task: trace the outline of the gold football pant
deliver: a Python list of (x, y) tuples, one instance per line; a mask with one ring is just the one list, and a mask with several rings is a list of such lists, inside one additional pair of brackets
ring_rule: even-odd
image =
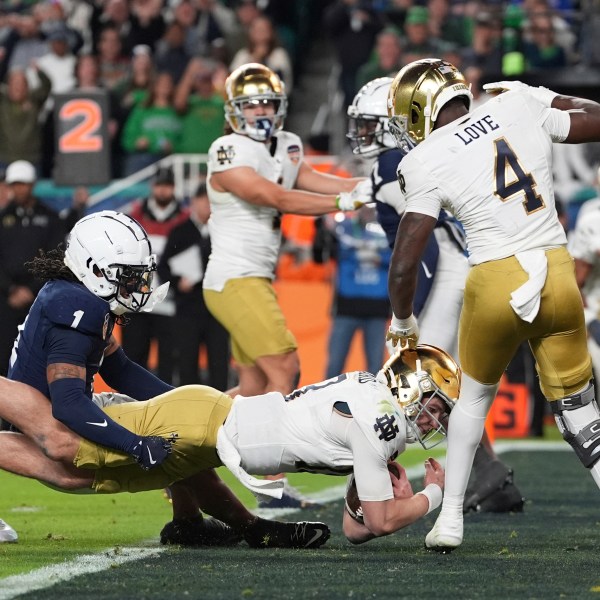
[(535, 357), (542, 391), (547, 399), (552, 400), (563, 398), (582, 389), (592, 377), (591, 361), (588, 351), (581, 295), (575, 280), (573, 260), (565, 248), (547, 250), (548, 270), (546, 282), (542, 290), (539, 313), (531, 324), (520, 319), (510, 305), (511, 293), (527, 281), (528, 276), (515, 257), (483, 263), (472, 267), (467, 279), (459, 329), (459, 355), (462, 370), (481, 384), (496, 384), (521, 343), (527, 340)]
[(249, 366), (254, 365), (258, 357), (285, 354), (297, 349), (295, 337), (287, 327), (285, 318), (278, 303), (275, 291), (271, 282), (267, 278), (245, 277), (229, 280), (221, 292), (205, 289), (203, 293), (206, 304), (211, 313), (225, 328), (230, 334), (233, 358), (240, 364)]
[(78, 467), (96, 470), (93, 488), (100, 493), (136, 492), (167, 487), (171, 484), (203, 470), (221, 466), (216, 450), (217, 433), (227, 417), (233, 401), (230, 397), (210, 387), (198, 385), (190, 385), (173, 390), (150, 400), (109, 406), (103, 409), (108, 416), (127, 429), (141, 436), (158, 436), (168, 439), (175, 439), (172, 452), (162, 464), (148, 471), (142, 470), (132, 456), (93, 443), (85, 439), (81, 442), (73, 463)]

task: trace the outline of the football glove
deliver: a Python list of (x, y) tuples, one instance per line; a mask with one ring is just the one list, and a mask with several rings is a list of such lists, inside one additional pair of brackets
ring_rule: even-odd
[(417, 319), (412, 313), (407, 319), (398, 319), (394, 314), (393, 316), (385, 339), (389, 341), (395, 349), (398, 345), (402, 348), (410, 347), (412, 348), (416, 347), (419, 336), (419, 329)]
[(351, 211), (356, 210), (363, 205), (372, 201), (372, 196), (373, 190), (371, 178), (367, 177), (359, 182), (350, 192), (341, 192), (338, 196), (336, 202), (337, 206), (340, 211)]
[(131, 454), (143, 470), (149, 470), (160, 465), (168, 456), (172, 451), (172, 441), (158, 436), (146, 436), (140, 438), (133, 448)]
[(554, 98), (559, 94), (545, 87), (533, 87), (518, 81), (502, 81), (498, 82), (488, 83), (483, 85), (483, 89), (489, 94), (498, 94), (507, 91), (519, 91), (523, 93), (526, 93), (535, 98), (545, 106), (550, 107)]

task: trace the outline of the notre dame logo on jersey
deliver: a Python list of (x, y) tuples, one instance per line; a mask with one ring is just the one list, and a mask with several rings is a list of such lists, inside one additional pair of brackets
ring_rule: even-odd
[(235, 153), (233, 146), (228, 146), (226, 147), (222, 146), (217, 149), (217, 160), (221, 166), (227, 163), (231, 164), (234, 157)]
[(380, 432), (379, 439), (387, 441), (393, 440), (399, 432), (399, 428), (396, 422), (395, 416), (386, 414), (381, 417), (377, 418), (374, 427), (375, 432)]
[(403, 194), (406, 194), (406, 189), (405, 180), (403, 176), (400, 171), (398, 171), (397, 175), (398, 183), (399, 181), (400, 188)]

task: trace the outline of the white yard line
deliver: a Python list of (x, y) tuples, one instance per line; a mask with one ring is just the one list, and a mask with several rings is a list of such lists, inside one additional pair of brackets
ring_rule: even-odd
[[(125, 547), (127, 548), (109, 549), (97, 554), (83, 555), (69, 561), (40, 568), (21, 575), (10, 576), (0, 580), (0, 600), (11, 600), (22, 594), (51, 587), (57, 583), (69, 580), (81, 575), (103, 571), (118, 565), (155, 556), (165, 551), (167, 547), (146, 548), (136, 547)], [(494, 449), (499, 454), (515, 450), (524, 451), (563, 451), (570, 450), (570, 446), (564, 441), (550, 442), (531, 440), (504, 440), (494, 443)], [(345, 485), (338, 485), (309, 496), (313, 500), (323, 503), (331, 502), (343, 497), (345, 493)], [(262, 509), (255, 512), (265, 518), (279, 518), (285, 515), (296, 513), (299, 509)], [(424, 468), (421, 464), (407, 469), (407, 474), (410, 479), (422, 476)]]
[(128, 547), (108, 550), (101, 552), (103, 553), (78, 556), (73, 560), (36, 569), (26, 574), (11, 576), (0, 580), (0, 600), (10, 600), (20, 595), (34, 591), (48, 588), (58, 583), (67, 581), (81, 575), (103, 571), (118, 565), (155, 556), (164, 551), (167, 548), (145, 548)]

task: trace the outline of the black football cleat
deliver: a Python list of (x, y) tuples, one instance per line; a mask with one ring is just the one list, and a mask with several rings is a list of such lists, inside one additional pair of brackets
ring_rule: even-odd
[(166, 524), (160, 533), (160, 544), (167, 545), (171, 544), (191, 547), (216, 546), (232, 546), (237, 544), (242, 540), (242, 536), (234, 530), (228, 525), (219, 520), (198, 515), (198, 517), (174, 519)]
[(273, 521), (257, 518), (252, 524), (247, 527), (244, 533), (244, 538), (250, 547), (255, 548), (317, 548), (323, 545), (329, 538), (331, 534), (329, 527), (325, 523), (304, 521), (299, 523)]

